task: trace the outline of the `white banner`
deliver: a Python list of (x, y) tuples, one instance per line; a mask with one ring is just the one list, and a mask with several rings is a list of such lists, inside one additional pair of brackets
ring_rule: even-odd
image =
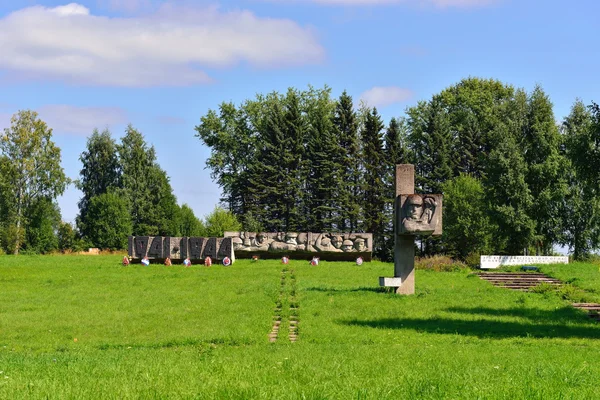
[(538, 264), (542, 264), (563, 263), (568, 264), (569, 260), (568, 256), (493, 256), (482, 256), (480, 258), (480, 268), (485, 269), (490, 269), (497, 268), (504, 265), (515, 265)]

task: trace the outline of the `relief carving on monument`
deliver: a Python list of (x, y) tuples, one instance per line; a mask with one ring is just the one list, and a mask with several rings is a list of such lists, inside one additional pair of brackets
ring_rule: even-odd
[(225, 232), (224, 236), (232, 238), (232, 243), (234, 250), (239, 257), (250, 257), (258, 253), (265, 255), (272, 253), (279, 253), (278, 258), (284, 253), (291, 257), (303, 257), (310, 253), (319, 253), (320, 259), (343, 260), (355, 260), (357, 256), (362, 256), (366, 260), (371, 260), (372, 244), (372, 234), (366, 233), (331, 233), (279, 232), (275, 233), (255, 232)]
[(201, 263), (208, 257), (214, 260), (220, 261), (228, 257), (231, 261), (235, 260), (232, 239), (228, 238), (179, 237), (145, 236), (130, 236), (128, 254), (132, 261), (139, 261), (146, 257), (150, 260), (162, 260), (181, 261), (187, 259)]
[(442, 229), (442, 207), (443, 195), (429, 194), (424, 195), (416, 194), (409, 195), (400, 195), (397, 204), (396, 214), (398, 219), (397, 224), (399, 235), (441, 235)]

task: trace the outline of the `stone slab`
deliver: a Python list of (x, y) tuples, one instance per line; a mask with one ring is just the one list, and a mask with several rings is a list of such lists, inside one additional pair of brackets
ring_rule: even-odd
[(402, 286), (402, 278), (398, 277), (379, 277), (379, 285), (383, 287), (391, 287), (398, 288)]
[(162, 261), (169, 257), (174, 262), (180, 262), (188, 258), (194, 263), (203, 263), (206, 257), (210, 257), (214, 261), (220, 261), (227, 257), (231, 258), (232, 264), (235, 260), (235, 255), (232, 244), (232, 238), (179, 237), (147, 236), (129, 236), (128, 254), (132, 262), (141, 261), (142, 258), (147, 257), (151, 260)]
[(480, 258), (480, 269), (494, 269), (504, 265), (515, 265), (538, 264), (569, 263), (569, 256), (508, 256), (486, 255), (482, 255)]
[(238, 258), (250, 258), (255, 255), (261, 258), (280, 258), (285, 255), (293, 259), (305, 259), (309, 260), (318, 256), (321, 260), (340, 261), (354, 261), (360, 256), (365, 261), (372, 261), (373, 235), (369, 233), (327, 233), (293, 232), (235, 232), (227, 231), (224, 236), (231, 239), (234, 250)]

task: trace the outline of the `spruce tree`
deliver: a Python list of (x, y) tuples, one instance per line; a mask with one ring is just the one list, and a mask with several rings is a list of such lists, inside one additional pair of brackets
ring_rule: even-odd
[(126, 130), (126, 134), (122, 139), (121, 144), (117, 145), (120, 167), (122, 171), (123, 193), (129, 205), (133, 231), (133, 235), (177, 235), (178, 219), (178, 208), (168, 178), (156, 161), (156, 154), (153, 146), (148, 147), (141, 133), (129, 125)]
[(392, 118), (384, 134), (384, 180), (385, 205), (384, 208), (384, 234), (382, 244), (381, 259), (386, 260), (393, 260), (394, 234), (394, 225), (393, 221), (395, 194), (395, 173), (396, 165), (409, 163), (409, 154), (406, 141), (406, 124), (404, 119), (400, 119)]
[(561, 233), (561, 214), (560, 210), (563, 199), (567, 192), (567, 186), (565, 174), (566, 169), (566, 159), (559, 152), (560, 137), (552, 109), (552, 104), (547, 96), (540, 87), (536, 86), (528, 100), (527, 125), (525, 129), (521, 147), (528, 165), (527, 172), (527, 183), (533, 197), (533, 208), (530, 213), (536, 222), (536, 249), (544, 255), (551, 255), (553, 244), (557, 242)]
[(384, 127), (383, 121), (375, 108), (366, 111), (365, 120), (361, 132), (361, 139), (363, 148), (362, 165), (364, 171), (362, 193), (363, 228), (365, 232), (373, 233), (374, 253), (377, 257), (385, 257), (383, 240), (385, 220), (385, 201), (386, 197), (384, 181), (384, 174), (385, 168), (383, 143), (382, 134)]
[(76, 183), (78, 189), (82, 191), (82, 196), (78, 204), (79, 208), (79, 214), (76, 219), (77, 226), (81, 236), (85, 238), (89, 237), (91, 233), (88, 222), (88, 210), (91, 199), (96, 196), (121, 187), (121, 173), (118, 158), (116, 144), (107, 129), (100, 133), (95, 129), (87, 141), (87, 149), (81, 154), (79, 158), (83, 165), (80, 171), (80, 178)]
[(306, 110), (308, 122), (307, 131), (307, 146), (306, 165), (307, 169), (305, 211), (308, 219), (307, 231), (322, 232), (331, 230), (335, 225), (335, 217), (336, 213), (335, 202), (339, 189), (338, 185), (341, 167), (336, 161), (341, 150), (333, 125), (334, 104), (330, 98), (330, 89), (326, 88), (318, 90), (311, 87), (306, 96)]
[(353, 108), (353, 101), (351, 96), (344, 90), (336, 103), (333, 122), (341, 149), (336, 162), (340, 164), (340, 170), (339, 188), (337, 197), (339, 206), (336, 226), (339, 231), (356, 231), (360, 213), (360, 197), (359, 148), (358, 125), (357, 115)]

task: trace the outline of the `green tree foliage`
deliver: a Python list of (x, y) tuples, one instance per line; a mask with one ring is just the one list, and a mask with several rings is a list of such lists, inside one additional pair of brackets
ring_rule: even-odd
[(79, 242), (77, 238), (77, 234), (71, 223), (61, 222), (59, 225), (57, 234), (58, 244), (58, 249), (63, 252), (79, 250)]
[(166, 174), (157, 163), (155, 150), (153, 146), (148, 147), (142, 134), (130, 125), (126, 130), (126, 134), (122, 139), (121, 144), (117, 145), (120, 167), (122, 171), (122, 179), (123, 193), (129, 205), (133, 231), (135, 235), (167, 235), (178, 236), (178, 217), (179, 209), (168, 178)]
[(11, 250), (17, 255), (26, 236), (28, 227), (27, 212), (32, 210), (35, 204), (42, 199), (48, 199), (52, 201), (63, 193), (69, 181), (60, 165), (61, 157), (60, 149), (51, 141), (52, 131), (38, 116), (36, 112), (30, 111), (20, 111), (11, 118), (11, 127), (4, 130), (4, 134), (0, 136), (0, 184), (3, 192), (2, 199), (4, 210), (0, 213), (5, 215), (5, 243), (11, 241)]
[(255, 161), (250, 168), (252, 175), (250, 182), (253, 198), (265, 207), (255, 212), (260, 213), (262, 222), (268, 230), (286, 230), (289, 224), (289, 212), (295, 204), (296, 198), (286, 196), (289, 189), (290, 172), (286, 166), (290, 161), (292, 150), (286, 128), (286, 114), (280, 97), (276, 92), (266, 97), (264, 115), (264, 128), (259, 133), (260, 150)]
[(483, 184), (477, 179), (464, 173), (444, 183), (443, 187), (444, 193), (443, 224), (444, 222), (443, 239), (447, 254), (464, 260), (470, 254), (485, 254), (495, 249), (492, 245), (498, 227), (493, 226), (490, 219)]
[(263, 100), (259, 97), (258, 101), (246, 101), (238, 110), (233, 103), (221, 103), (218, 112), (211, 110), (201, 118), (201, 123), (195, 127), (197, 137), (211, 149), (211, 155), (206, 162), (211, 171), (211, 176), (219, 185), (222, 189), (222, 202), (227, 205), (228, 209), (238, 215), (243, 215), (255, 207), (256, 203), (251, 197), (249, 180), (251, 176), (249, 169), (253, 164), (258, 149), (257, 132), (264, 119), (261, 104)]
[(386, 223), (385, 216), (386, 191), (384, 185), (385, 165), (383, 142), (382, 136), (384, 127), (383, 121), (375, 108), (365, 110), (364, 123), (361, 130), (361, 139), (363, 144), (362, 167), (364, 171), (362, 189), (363, 228), (365, 232), (373, 233), (374, 249), (375, 256), (382, 257), (386, 252), (383, 248), (384, 227)]
[(338, 155), (342, 151), (339, 145), (339, 140), (333, 128), (334, 104), (330, 97), (330, 89), (326, 87), (321, 90), (310, 88), (307, 94), (306, 103), (306, 111), (308, 120), (307, 135), (307, 168), (305, 204), (305, 214), (307, 218), (307, 231), (320, 232), (333, 230), (338, 211), (337, 206), (341, 171), (343, 166), (335, 161), (339, 159)]
[(569, 163), (567, 170), (568, 188), (562, 204), (562, 235), (560, 243), (569, 247), (575, 259), (579, 260), (584, 258), (600, 246), (600, 191), (598, 183), (598, 170), (593, 168), (600, 166), (600, 113), (597, 106), (587, 108), (579, 99), (573, 106), (569, 115), (564, 121), (562, 129), (564, 136), (565, 153)]
[(78, 189), (82, 191), (82, 196), (78, 204), (79, 208), (79, 214), (76, 221), (79, 232), (84, 237), (89, 237), (91, 233), (88, 227), (88, 209), (91, 198), (115, 189), (121, 187), (121, 170), (118, 157), (116, 144), (108, 130), (102, 132), (94, 131), (87, 141), (87, 149), (81, 154), (79, 158), (83, 165), (80, 174), (80, 178), (76, 183)]
[(529, 213), (533, 205), (533, 197), (526, 181), (526, 165), (523, 155), (519, 150), (514, 138), (509, 134), (500, 135), (505, 139), (489, 154), (489, 166), (486, 172), (485, 184), (488, 200), (491, 204), (491, 211), (492, 221), (499, 226), (499, 243), (505, 243), (506, 247), (498, 250), (510, 254), (522, 254), (535, 240), (535, 221)]
[(393, 224), (395, 192), (395, 170), (397, 164), (405, 164), (410, 163), (407, 145), (407, 128), (405, 119), (400, 119), (392, 118), (384, 134), (384, 174), (383, 178), (384, 188), (384, 206), (383, 229), (382, 248), (379, 257), (384, 260), (393, 260), (394, 235), (394, 228)]
[[(415, 190), (420, 193), (440, 193), (464, 185), (474, 199), (484, 206), (490, 222), (485, 222), (486, 233), (472, 227), (470, 219), (456, 218), (453, 223), (464, 224), (454, 228), (440, 239), (421, 239), (421, 251), (426, 254), (450, 252), (462, 258), (470, 252), (491, 251), (501, 254), (520, 254), (527, 250), (548, 255), (556, 243), (572, 243), (574, 234), (566, 232), (564, 217), (570, 213), (563, 199), (583, 192), (583, 186), (575, 190), (573, 180), (586, 180), (589, 202), (596, 196), (590, 189), (599, 175), (594, 150), (586, 147), (595, 140), (590, 132), (585, 138), (562, 141), (555, 123), (550, 100), (541, 87), (535, 87), (530, 93), (493, 79), (468, 78), (407, 109), (405, 119), (392, 119), (386, 131), (376, 110), (364, 106), (358, 113), (354, 111), (351, 97), (345, 92), (336, 100), (330, 99), (330, 88), (301, 90), (290, 89), (285, 96), (275, 93), (248, 101), (237, 107), (229, 103), (222, 104), (218, 112), (209, 111), (196, 128), (199, 138), (212, 149), (208, 165), (223, 191), (223, 202), (248, 230), (338, 231), (370, 232), (375, 235), (375, 253), (379, 258), (390, 259), (393, 240), (391, 220), (395, 163), (415, 163)], [(590, 233), (585, 246), (577, 245), (583, 252), (596, 246)], [(587, 165), (575, 158), (576, 153), (585, 155), (591, 160)], [(477, 182), (453, 181), (466, 174)], [(461, 249), (457, 243), (473, 243), (471, 249)], [(473, 231), (482, 233), (479, 241), (469, 235)], [(488, 242), (490, 231), (495, 240)]]
[(361, 208), (360, 197), (360, 178), (359, 163), (360, 159), (359, 154), (360, 147), (359, 146), (360, 141), (358, 131), (358, 118), (353, 108), (353, 101), (351, 97), (345, 90), (340, 96), (335, 105), (333, 124), (340, 148), (339, 154), (334, 154), (336, 163), (340, 165), (340, 179), (337, 197), (339, 204), (338, 216), (336, 225), (339, 231), (354, 231), (358, 228)]
[(527, 116), (527, 122), (521, 147), (527, 164), (527, 173), (526, 180), (533, 197), (533, 209), (529, 212), (536, 224), (536, 247), (538, 252), (547, 255), (551, 254), (553, 244), (558, 243), (561, 233), (561, 210), (562, 200), (567, 194), (568, 186), (565, 172), (568, 171), (566, 159), (560, 152), (560, 136), (552, 108), (552, 104), (540, 86), (536, 86), (528, 99)]
[(103, 249), (119, 250), (127, 248), (128, 237), (132, 231), (132, 223), (130, 215), (130, 208), (127, 199), (120, 195), (114, 192), (108, 192), (91, 198), (88, 209), (90, 233), (89, 240), (96, 246)]
[(242, 226), (233, 213), (220, 207), (216, 207), (210, 214), (206, 216), (204, 224), (205, 224), (205, 235), (208, 237), (223, 237), (225, 231), (241, 231)]
[(61, 221), (61, 217), (60, 210), (57, 203), (48, 198), (42, 198), (37, 199), (31, 203), (26, 212), (26, 220), (28, 221), (23, 249), (32, 253), (39, 253), (44, 254), (52, 252), (58, 248), (58, 238), (57, 234)]
[(178, 230), (182, 236), (205, 236), (205, 229), (204, 225), (202, 221), (196, 217), (193, 211), (186, 203), (181, 206), (179, 221), (180, 226)]

